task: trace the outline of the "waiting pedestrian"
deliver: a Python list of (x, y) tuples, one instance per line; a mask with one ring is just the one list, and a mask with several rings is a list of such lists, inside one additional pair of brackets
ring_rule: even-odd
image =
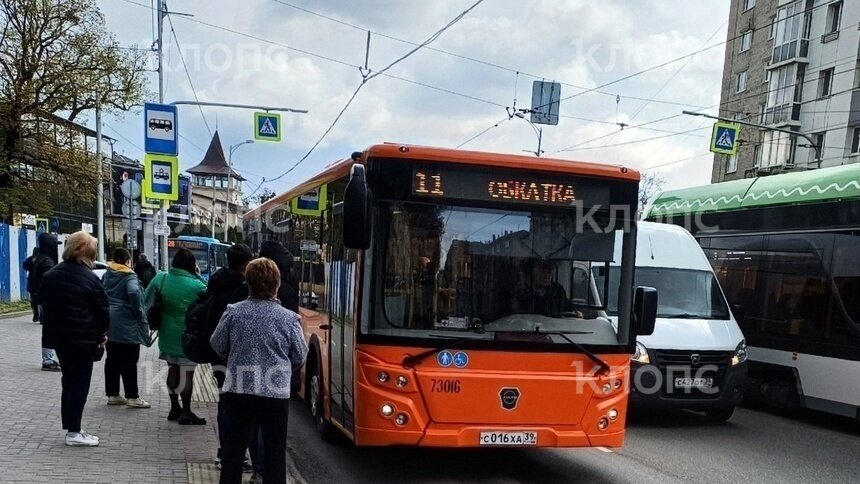
[[(143, 300), (143, 291), (136, 275), (130, 266), (131, 260), (129, 252), (123, 248), (116, 248), (113, 253), (112, 261), (105, 273), (102, 280), (110, 305), (111, 324), (107, 334), (106, 355), (104, 371), (105, 375), (105, 387), (109, 405), (125, 405), (132, 408), (150, 408), (150, 404), (140, 397), (137, 379), (137, 368), (140, 352), (140, 345), (151, 345), (149, 329), (146, 321)], [(123, 387), (125, 396), (120, 396), (120, 380)]]
[(71, 446), (99, 446), (99, 438), (89, 434), (81, 428), (82, 415), (89, 391), (94, 361), (100, 359), (103, 352), (110, 320), (109, 301), (100, 281), (92, 270), (97, 250), (97, 240), (87, 233), (80, 230), (67, 238), (62, 262), (44, 275), (39, 291), (43, 329), (42, 339), (43, 346), (55, 349), (62, 366), (62, 386), (61, 409), (63, 427), (66, 431), (65, 444)]
[(295, 277), (292, 268), (294, 264), (293, 255), (289, 251), (281, 242), (270, 240), (262, 242), (260, 253), (260, 257), (264, 257), (273, 260), (276, 264), (280, 273), (280, 286), (278, 290), (277, 296), (283, 307), (292, 311), (298, 313), (299, 299), (298, 282)]
[(137, 275), (140, 283), (145, 290), (151, 281), (156, 276), (156, 271), (153, 265), (148, 260), (146, 254), (142, 253), (139, 256), (137, 264), (134, 267), (134, 271)]
[[(32, 290), (31, 297), (39, 301), (40, 297), (41, 286), (45, 275), (49, 271), (57, 264), (59, 258), (58, 251), (58, 242), (56, 236), (45, 232), (38, 234), (37, 241), (37, 246), (38, 254), (34, 254), (34, 258), (32, 263), (31, 280), (30, 286)], [(60, 371), (61, 369), (55, 358), (54, 352), (52, 347), (42, 347), (42, 371)], [(39, 314), (38, 321), (41, 321), (41, 308), (38, 303), (36, 309)]]
[[(229, 304), (238, 303), (248, 298), (248, 290), (245, 280), (244, 272), (247, 265), (253, 258), (252, 252), (248, 246), (243, 244), (235, 244), (226, 250), (227, 266), (219, 268), (209, 279), (205, 299), (205, 317), (207, 333), (205, 341), (207, 345), (224, 312)], [(208, 347), (212, 354), (212, 364), (213, 372), (219, 391), (223, 388), (226, 376), (224, 371), (227, 361)], [(218, 407), (218, 428), (219, 446), (216, 456), (216, 464), (220, 469), (224, 442), (225, 415), (223, 400), (219, 400)], [(252, 455), (256, 455), (255, 445), (251, 445)]]
[(281, 275), (276, 264), (267, 258), (258, 258), (248, 264), (245, 274), (250, 296), (247, 300), (228, 306), (211, 339), (213, 349), (227, 360), (227, 376), (222, 396), (227, 417), (220, 484), (239, 484), (242, 478), (242, 463), (254, 421), (259, 422), (263, 435), (265, 454), (265, 484), (286, 484), (286, 445), (289, 402), (293, 369), (303, 365), (308, 351), (297, 314), (282, 307), (276, 296), (280, 287)]
[(179, 248), (174, 256), (169, 271), (160, 273), (153, 278), (145, 292), (145, 300), (151, 302), (157, 293), (161, 299), (161, 321), (158, 338), (160, 354), (159, 358), (166, 361), (168, 365), (167, 385), (170, 401), (170, 409), (167, 417), (168, 421), (176, 421), (181, 425), (205, 425), (207, 420), (194, 414), (191, 409), (191, 398), (193, 390), (193, 379), (196, 363), (188, 359), (184, 353), (181, 342), (182, 335), (185, 330), (185, 315), (188, 308), (207, 288), (198, 275), (195, 255), (186, 248)]
[(32, 254), (24, 261), (23, 266), (24, 271), (27, 273), (26, 280), (26, 286), (29, 296), (31, 308), (33, 314), (32, 319), (33, 322), (39, 322), (39, 315), (37, 295), (33, 283), (34, 262), (39, 253), (39, 247), (34, 247)]

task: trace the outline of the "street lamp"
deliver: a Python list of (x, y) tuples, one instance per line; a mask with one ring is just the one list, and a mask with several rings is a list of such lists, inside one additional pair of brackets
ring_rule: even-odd
[(244, 141), (231, 146), (230, 145), (228, 159), (229, 170), (227, 184), (227, 194), (225, 204), (225, 208), (224, 241), (226, 243), (228, 239), (229, 221), (230, 190), (231, 186), (232, 164), (232, 154), (243, 145), (255, 143), (251, 138)]
[(537, 150), (535, 151), (523, 150), (528, 152), (533, 153), (539, 158), (543, 152), (541, 148), (542, 136), (542, 129), (538, 128), (527, 118), (523, 112), (515, 112), (512, 116), (522, 119), (528, 123), (536, 133), (538, 142)]

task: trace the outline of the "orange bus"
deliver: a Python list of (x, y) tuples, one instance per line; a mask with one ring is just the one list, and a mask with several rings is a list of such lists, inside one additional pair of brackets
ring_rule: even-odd
[[(448, 447), (509, 446), (571, 447), (623, 445), (631, 359), (637, 335), (653, 332), (657, 293), (651, 288), (633, 288), (638, 172), (622, 167), (552, 159), (382, 143), (332, 164), (319, 174), (244, 215), (245, 236), (255, 252), (263, 240), (280, 240), (294, 253), (303, 328), (311, 349), (302, 374), (302, 394), (324, 439), (339, 431), (360, 446), (406, 445)], [(610, 263), (620, 263), (617, 323), (606, 315)], [(622, 261), (612, 261), (619, 244)]]

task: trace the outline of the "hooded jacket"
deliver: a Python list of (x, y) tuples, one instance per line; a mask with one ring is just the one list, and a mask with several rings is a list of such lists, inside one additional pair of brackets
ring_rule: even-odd
[(34, 255), (32, 262), (32, 269), (30, 273), (30, 281), (28, 284), (28, 290), (33, 293), (39, 293), (42, 285), (42, 281), (45, 274), (57, 264), (59, 259), (57, 238), (53, 234), (47, 233), (39, 233), (37, 241), (38, 254)]
[(149, 332), (143, 304), (143, 290), (135, 273), (125, 265), (111, 263), (102, 278), (102, 282), (109, 301), (111, 323), (107, 334), (109, 341), (118, 343), (150, 345)]
[(91, 352), (95, 352), (103, 339), (110, 323), (110, 316), (108, 299), (100, 280), (88, 266), (75, 262), (63, 261), (44, 274), (39, 291), (39, 301), (42, 307), (41, 317), (42, 325), (42, 347), (47, 348)]
[(168, 272), (161, 272), (151, 281), (145, 292), (145, 300), (149, 305), (157, 291), (161, 294), (162, 302), (161, 326), (159, 330), (159, 350), (169, 356), (186, 358), (181, 341), (185, 328), (185, 316), (189, 306), (205, 291), (206, 286), (197, 275), (178, 268), (170, 268)]
[(293, 255), (289, 252), (283, 244), (277, 241), (264, 241), (261, 246), (260, 257), (264, 257), (270, 259), (275, 262), (281, 274), (281, 285), (278, 291), (278, 297), (283, 307), (297, 313), (299, 304), (298, 283), (295, 279), (292, 272)]

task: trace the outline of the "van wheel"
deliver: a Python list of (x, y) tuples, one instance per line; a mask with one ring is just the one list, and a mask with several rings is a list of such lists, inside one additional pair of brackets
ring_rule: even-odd
[(734, 406), (731, 407), (713, 408), (705, 410), (705, 415), (711, 420), (715, 422), (725, 422), (729, 420), (732, 416), (734, 412), (735, 408)]
[(323, 391), (323, 384), (318, 365), (317, 364), (309, 375), (308, 382), (309, 394), (307, 399), (312, 417), (313, 417), (315, 425), (323, 441), (330, 442), (334, 440), (335, 434), (334, 429), (324, 416), (323, 399), (322, 395)]

